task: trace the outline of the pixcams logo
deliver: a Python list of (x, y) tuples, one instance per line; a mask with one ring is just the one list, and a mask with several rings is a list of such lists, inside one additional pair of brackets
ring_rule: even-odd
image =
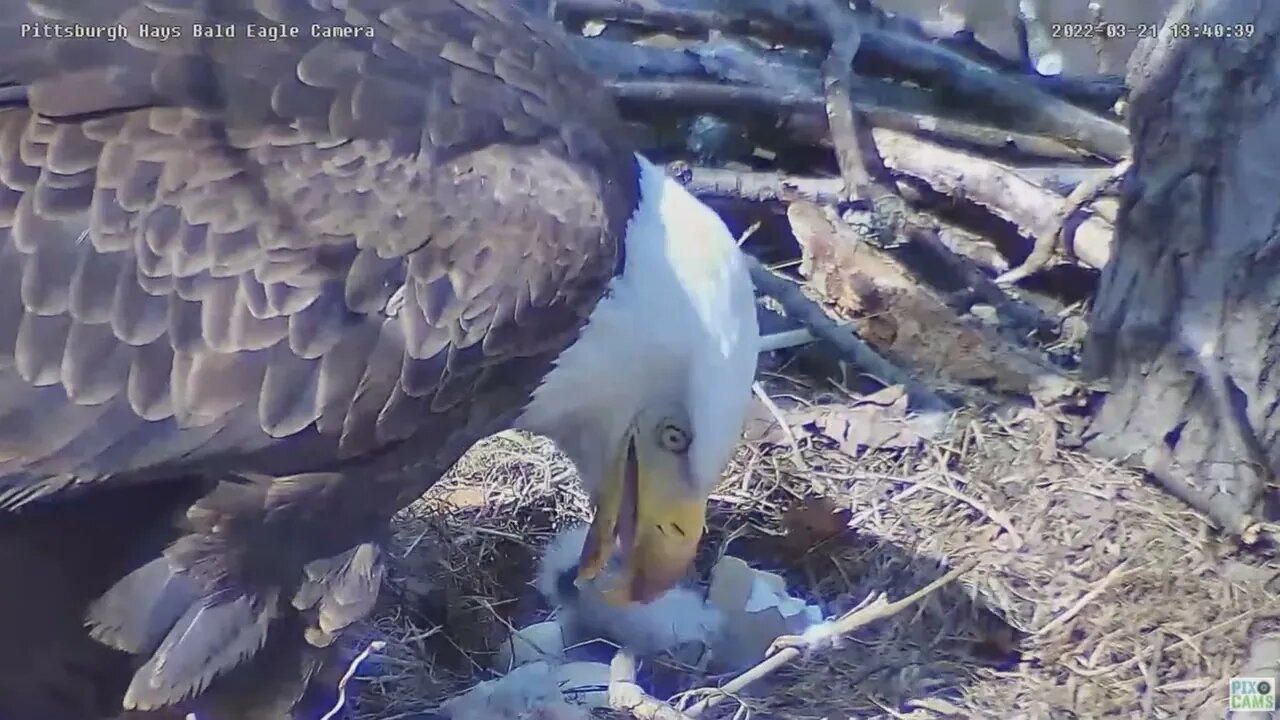
[(1276, 705), (1275, 681), (1271, 678), (1244, 678), (1231, 678), (1229, 704), (1230, 710), (1239, 712), (1260, 711), (1275, 711)]

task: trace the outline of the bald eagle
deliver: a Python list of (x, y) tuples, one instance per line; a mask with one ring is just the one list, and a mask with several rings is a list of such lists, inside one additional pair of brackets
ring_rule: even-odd
[(79, 720), (116, 717), (283, 718), (297, 716), (312, 686), (332, 681), (335, 640), (371, 611), (383, 571), (380, 543), (391, 516), (431, 486), (478, 438), (512, 427), (548, 436), (575, 461), (596, 509), (580, 574), (618, 567), (617, 601), (645, 601), (671, 586), (687, 569), (703, 529), (706, 502), (740, 435), (759, 344), (751, 280), (744, 259), (722, 220), (630, 147), (610, 97), (573, 59), (557, 28), (503, 0), (0, 0), (0, 640), (0, 719)]

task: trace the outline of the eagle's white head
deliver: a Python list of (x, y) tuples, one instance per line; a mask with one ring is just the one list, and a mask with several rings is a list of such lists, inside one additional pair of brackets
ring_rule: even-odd
[(614, 597), (645, 602), (669, 588), (688, 569), (704, 527), (706, 503), (741, 435), (757, 362), (759, 335), (752, 282), (744, 256), (719, 216), (653, 164), (639, 157), (641, 198), (627, 228), (625, 265), (591, 315), (578, 340), (564, 352), (536, 392), (517, 425), (551, 438), (575, 463), (595, 506), (595, 517), (580, 563), (580, 578), (595, 577), (611, 559), (620, 559), (622, 578)]

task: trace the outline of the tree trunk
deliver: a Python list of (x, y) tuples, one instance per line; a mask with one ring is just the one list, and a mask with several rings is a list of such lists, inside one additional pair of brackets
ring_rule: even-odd
[[(1280, 3), (1273, 0), (1187, 0), (1173, 10), (1158, 41), (1138, 50), (1130, 64), (1130, 114), (1135, 157), (1117, 224), (1117, 244), (1094, 307), (1085, 368), (1110, 380), (1110, 391), (1087, 437), (1092, 451), (1138, 461), (1172, 492), (1205, 512), (1224, 529), (1251, 539), (1280, 456), (1280, 194)], [(1172, 37), (1171, 27), (1228, 32), (1247, 24), (1253, 24), (1252, 37)]]

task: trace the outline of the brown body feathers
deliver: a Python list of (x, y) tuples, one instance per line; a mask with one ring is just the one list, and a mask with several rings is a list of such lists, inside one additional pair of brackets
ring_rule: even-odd
[[(572, 60), (555, 30), (501, 0), (0, 0), (0, 167), (0, 638), (23, 637), (44, 650), (37, 660), (0, 656), (0, 716), (7, 720), (92, 719), (102, 703), (160, 709), (195, 698), (209, 715), (245, 660), (279, 651), (295, 682), (258, 678), (274, 698), (234, 710), (243, 718), (275, 717), (325, 663), (326, 641), (369, 611), (382, 573), (375, 540), (391, 514), (433, 482), (473, 441), (509, 423), (560, 352), (571, 343), (618, 267), (621, 237), (637, 199), (635, 160), (618, 136), (611, 100)], [(62, 37), (70, 28), (124, 28), (121, 39)], [(98, 678), (54, 687), (51, 678), (73, 666)], [(251, 36), (250, 27), (295, 28), (275, 41)], [(197, 37), (196, 28), (235, 28), (235, 37)]]

